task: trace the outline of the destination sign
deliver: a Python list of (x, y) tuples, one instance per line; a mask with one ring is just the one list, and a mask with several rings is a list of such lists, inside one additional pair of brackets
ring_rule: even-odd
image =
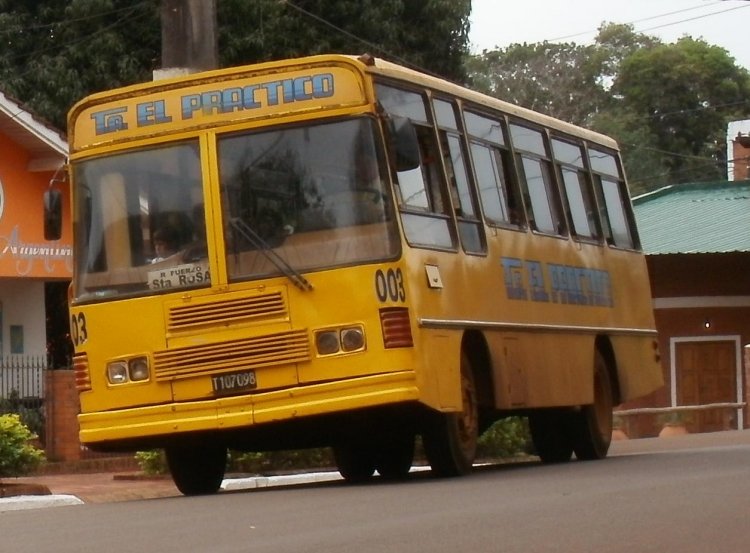
[(75, 149), (127, 138), (136, 138), (171, 131), (183, 130), (208, 124), (225, 124), (249, 119), (329, 107), (359, 105), (365, 101), (362, 83), (353, 69), (334, 65), (286, 73), (240, 78), (228, 71), (225, 79), (213, 79), (209, 82), (189, 81), (190, 86), (175, 88), (173, 83), (164, 86), (152, 85), (141, 91), (133, 91), (131, 97), (120, 98), (116, 101), (87, 106), (85, 102), (79, 106), (80, 112), (75, 114), (73, 145)]

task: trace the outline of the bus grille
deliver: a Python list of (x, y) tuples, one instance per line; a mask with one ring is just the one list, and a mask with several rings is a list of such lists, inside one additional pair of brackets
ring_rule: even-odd
[(229, 324), (256, 319), (277, 318), (286, 317), (287, 313), (284, 298), (280, 292), (260, 295), (233, 298), (205, 303), (198, 303), (183, 305), (174, 305), (169, 308), (167, 326), (168, 332), (186, 331), (210, 324)]
[(177, 348), (154, 353), (154, 371), (156, 380), (160, 381), (187, 378), (205, 375), (211, 375), (242, 370), (252, 370), (262, 367), (303, 362), (311, 359), (310, 345), (307, 331), (303, 329), (202, 345)]

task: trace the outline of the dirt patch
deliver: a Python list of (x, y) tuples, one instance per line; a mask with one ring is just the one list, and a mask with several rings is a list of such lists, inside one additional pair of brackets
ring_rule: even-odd
[(14, 483), (0, 482), (0, 498), (28, 495), (50, 495), (51, 493), (49, 489), (46, 485), (30, 483)]

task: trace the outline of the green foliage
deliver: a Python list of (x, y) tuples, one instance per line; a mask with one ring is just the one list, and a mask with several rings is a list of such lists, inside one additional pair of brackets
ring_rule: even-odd
[(135, 459), (139, 467), (144, 474), (152, 476), (166, 474), (168, 471), (165, 455), (163, 450), (148, 450), (146, 451), (138, 451), (135, 455)]
[[(129, 84), (151, 80), (153, 70), (161, 66), (161, 39), (160, 0), (39, 0), (0, 0), (0, 89), (29, 106), (33, 112), (61, 129), (66, 128), (66, 114), (76, 101), (91, 93)], [(454, 80), (463, 78), (463, 59), (468, 53), (470, 0), (298, 0), (286, 2), (275, 0), (217, 0), (219, 59), (221, 67), (321, 53), (373, 54), (422, 68)]]
[(478, 443), (477, 456), (482, 459), (493, 458), (509, 458), (525, 454), (528, 450), (531, 439), (526, 418), (518, 417), (510, 417), (496, 422), (482, 434)]
[(18, 414), (21, 422), (35, 435), (44, 442), (46, 423), (41, 400), (34, 406), (20, 399), (18, 392), (16, 389), (12, 390), (7, 398), (0, 398), (0, 415), (5, 414)]
[(687, 37), (666, 45), (654, 37), (634, 32), (632, 25), (607, 24), (602, 26), (594, 44), (584, 46), (573, 43), (552, 44), (548, 43), (518, 44), (470, 57), (467, 65), (469, 78), (475, 87), (497, 97), (610, 135), (620, 143), (625, 166), (633, 191), (640, 193), (671, 184), (724, 178), (726, 159), (725, 135), (728, 121), (750, 118), (750, 74), (736, 63), (724, 49)]
[(335, 466), (332, 453), (329, 448), (312, 448), (310, 449), (273, 451), (265, 452), (249, 452), (245, 453), (232, 451), (230, 455), (229, 470), (239, 472), (258, 474), (321, 468), (329, 468)]
[(0, 415), (0, 478), (20, 476), (31, 472), (45, 461), (44, 452), (28, 443), (36, 437), (21, 421), (19, 415), (15, 414)]

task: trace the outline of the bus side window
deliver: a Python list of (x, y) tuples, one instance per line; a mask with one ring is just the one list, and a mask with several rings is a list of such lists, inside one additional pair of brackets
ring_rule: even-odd
[(523, 207), (516, 181), (512, 177), (513, 173), (510, 153), (505, 145), (504, 126), (501, 122), (466, 110), (464, 116), (467, 133), (469, 137), (471, 155), (475, 176), (485, 218), (492, 224), (501, 224), (519, 226), (524, 225)]
[(565, 206), (569, 217), (569, 224), (575, 236), (583, 238), (598, 239), (602, 236), (598, 220), (596, 204), (588, 172), (585, 165), (584, 151), (582, 145), (552, 138), (552, 146), (557, 174), (563, 186)]
[(441, 148), (443, 153), (443, 159), (453, 210), (457, 220), (460, 240), (465, 251), (475, 253), (484, 253), (487, 248), (479, 214), (478, 203), (474, 189), (469, 179), (465, 151), (453, 104), (447, 101), (435, 99), (433, 103)]
[(517, 153), (517, 163), (521, 185), (528, 212), (529, 223), (533, 229), (549, 234), (566, 235), (567, 229), (562, 208), (560, 194), (557, 187), (552, 169), (552, 163), (547, 153), (544, 137), (540, 131), (511, 123), (510, 129), (514, 147)]
[(613, 154), (589, 148), (588, 150), (591, 169), (594, 174), (594, 191), (597, 201), (605, 239), (609, 244), (624, 248), (639, 249), (640, 245), (633, 213), (624, 179), (616, 158)]
[(440, 152), (432, 125), (428, 117), (427, 103), (424, 94), (391, 86), (383, 83), (376, 83), (376, 93), (382, 110), (391, 118), (403, 117), (408, 119), (415, 129), (419, 155), (419, 164), (414, 168), (396, 157), (397, 152), (404, 150), (404, 145), (397, 142), (405, 137), (406, 133), (392, 134), (397, 124), (389, 125), (391, 132), (390, 143), (391, 167), (395, 169), (394, 182), (399, 198), (400, 214), (407, 240), (411, 245), (452, 249), (456, 247), (455, 231), (449, 212), (449, 201), (446, 196)]

